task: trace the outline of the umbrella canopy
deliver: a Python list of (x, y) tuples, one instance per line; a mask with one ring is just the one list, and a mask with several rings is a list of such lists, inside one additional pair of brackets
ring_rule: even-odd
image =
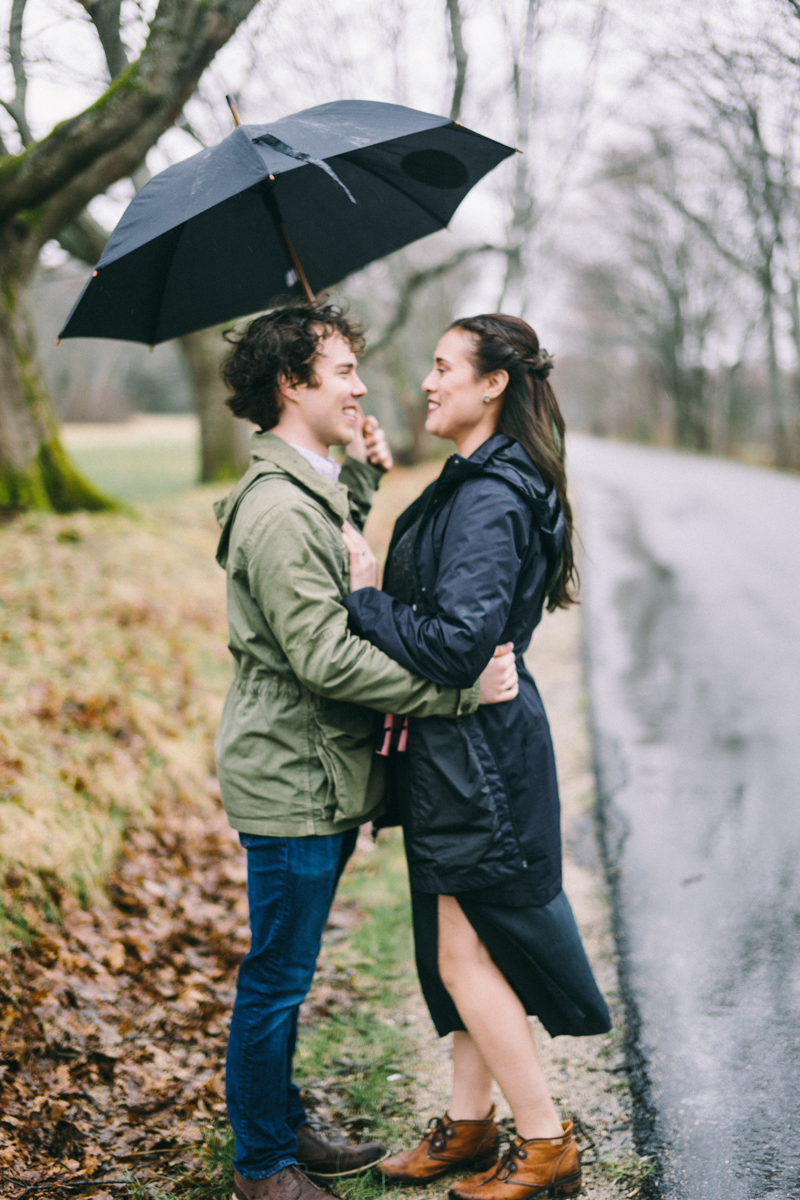
[(60, 337), (108, 337), (152, 344), (261, 310), (278, 296), (301, 295), (303, 290), (281, 230), (283, 225), (314, 292), (330, 286), (359, 268), (447, 225), (463, 197), (486, 173), (515, 151), (442, 117), (391, 104), (364, 101), (339, 101), (306, 110), (269, 125), (241, 125), (220, 143), (158, 173), (133, 199), (111, 236), (96, 269), (70, 313)]

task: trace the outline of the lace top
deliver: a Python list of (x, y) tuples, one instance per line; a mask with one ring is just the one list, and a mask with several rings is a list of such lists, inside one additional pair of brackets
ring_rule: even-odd
[(421, 518), (402, 535), (387, 562), (384, 577), (383, 590), (395, 599), (410, 606), (416, 604), (416, 579), (414, 563), (414, 545)]

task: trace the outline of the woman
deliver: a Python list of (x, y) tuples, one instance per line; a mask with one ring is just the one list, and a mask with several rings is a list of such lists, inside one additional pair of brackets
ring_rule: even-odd
[[(609, 1013), (595, 983), (562, 885), (558, 790), (549, 727), (536, 687), (522, 659), (546, 601), (550, 610), (573, 603), (572, 522), (564, 471), (564, 422), (547, 379), (552, 363), (530, 326), (516, 317), (494, 314), (455, 322), (439, 341), (432, 370), (422, 385), (428, 399), (427, 430), (457, 444), (436, 482), (398, 519), (389, 551), (383, 591), (376, 590), (376, 564), (361, 536), (349, 530), (344, 535), (351, 557), (351, 594), (346, 600), (353, 629), (404, 665), (439, 684), (462, 687), (476, 679), (500, 643), (514, 642), (519, 676), (519, 693), (509, 702), (483, 708), (461, 721), (410, 718), (399, 740), (405, 751), (392, 753), (394, 797), (404, 827), (410, 875), (417, 963), (424, 994), (440, 1037), (453, 1031), (453, 1083), (450, 1107), (420, 1145), (381, 1164), (384, 1175), (400, 1182), (424, 1182), (465, 1165), (492, 1168), (459, 1183), (450, 1191), (455, 1200), (525, 1200), (544, 1191), (566, 1196), (580, 1190), (580, 1161), (570, 1122), (561, 1122), (547, 1088), (525, 1014), (535, 1014), (552, 1036), (598, 1034), (610, 1029)], [(490, 1088), (496, 1079), (513, 1112), (517, 1135), (500, 1163)]]

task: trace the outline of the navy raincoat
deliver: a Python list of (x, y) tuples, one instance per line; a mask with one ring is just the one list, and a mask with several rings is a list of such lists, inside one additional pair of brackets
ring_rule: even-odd
[(554, 488), (546, 484), (522, 446), (505, 435), (493, 435), (468, 458), (451, 455), (439, 476), (397, 521), (387, 561), (405, 532), (419, 521), (414, 541), (414, 609), (373, 588), (360, 589), (345, 598), (353, 630), (412, 671), (439, 684), (461, 688), (471, 685), (486, 667), (498, 643), (514, 642), (519, 676), (519, 695), (512, 701), (482, 708), (464, 719), (409, 718), (407, 752), (392, 754), (394, 797), (404, 829), (412, 888), (427, 894), (469, 894), (493, 903), (521, 906), (548, 904), (561, 890), (560, 806), (550, 731), (539, 693), (522, 657), (541, 618), (547, 585), (558, 565), (564, 541), (564, 520)]

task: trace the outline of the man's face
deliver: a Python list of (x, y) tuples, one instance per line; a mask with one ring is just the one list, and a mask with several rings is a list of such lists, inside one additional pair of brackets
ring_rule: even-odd
[(361, 414), (359, 401), (368, 391), (357, 375), (357, 359), (347, 341), (337, 332), (333, 332), (321, 342), (312, 367), (319, 386), (302, 385), (286, 389), (287, 393), (299, 406), (299, 415), (315, 439), (325, 447), (349, 444), (354, 436)]

